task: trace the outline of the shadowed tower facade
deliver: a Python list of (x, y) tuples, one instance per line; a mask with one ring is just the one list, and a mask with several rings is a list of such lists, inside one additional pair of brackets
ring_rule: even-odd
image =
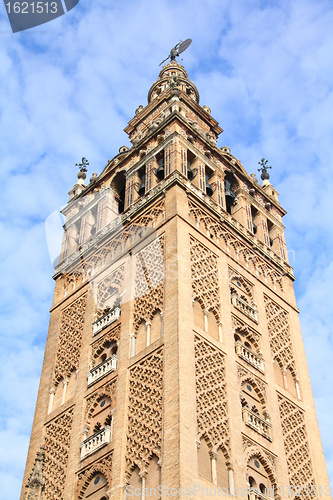
[(84, 161), (63, 213), (66, 219), (62, 251), (55, 272), (55, 288), (45, 355), (21, 498), (27, 500), (95, 500), (181, 496), (186, 493), (196, 496), (219, 495), (257, 500), (287, 498), (293, 491), (298, 499), (329, 497), (328, 481), (304, 351), (293, 287), (294, 274), (288, 262), (282, 217), (286, 214), (269, 179), (266, 163), (262, 161), (262, 184), (253, 174), (249, 175), (227, 147), (217, 148), (217, 138), (222, 131), (207, 106), (199, 106), (199, 94), (183, 67), (173, 60), (163, 68), (149, 91), (147, 107), (139, 106), (125, 130), (132, 146), (123, 146), (99, 175), (94, 174), (87, 183)]

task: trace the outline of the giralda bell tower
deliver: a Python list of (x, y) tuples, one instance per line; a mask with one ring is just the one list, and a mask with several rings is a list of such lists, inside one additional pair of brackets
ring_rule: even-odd
[(296, 499), (329, 498), (330, 492), (293, 290), (293, 271), (288, 262), (282, 219), (286, 212), (278, 202), (278, 193), (269, 180), (266, 161), (262, 160), (261, 181), (249, 174), (227, 146), (217, 147), (217, 138), (222, 131), (207, 105), (200, 107), (198, 90), (173, 56), (149, 91), (147, 107), (139, 106), (125, 130), (132, 145), (122, 147), (99, 175), (93, 173), (88, 184), (85, 159), (63, 214), (66, 218), (62, 251), (55, 272), (55, 293), (21, 500), (117, 500), (189, 496), (223, 496), (259, 500), (288, 498), (291, 493)]

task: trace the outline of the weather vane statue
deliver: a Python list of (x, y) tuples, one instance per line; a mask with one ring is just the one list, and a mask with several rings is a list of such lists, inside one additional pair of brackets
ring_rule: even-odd
[(89, 162), (84, 156), (82, 159), (82, 163), (76, 164), (79, 168), (78, 178), (84, 179), (86, 178), (87, 166), (89, 166)]
[(172, 48), (167, 58), (160, 63), (160, 65), (161, 65), (170, 58), (171, 61), (174, 61), (176, 58), (178, 56), (187, 49), (192, 42), (192, 39), (188, 39), (183, 42), (181, 40), (176, 46)]
[(260, 167), (262, 168), (258, 168), (258, 171), (261, 172), (261, 178), (262, 180), (269, 179), (269, 174), (267, 170), (272, 168), (271, 166), (267, 166), (268, 162), (268, 160), (266, 160), (263, 158), (257, 163), (262, 166)]

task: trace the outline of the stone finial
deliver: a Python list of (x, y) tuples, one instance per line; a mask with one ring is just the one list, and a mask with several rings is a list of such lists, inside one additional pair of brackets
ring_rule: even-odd
[(255, 174), (256, 173), (251, 173), (250, 175), (252, 179), (255, 183), (258, 183), (258, 180)]
[(90, 179), (90, 183), (94, 183), (97, 179), (97, 173), (93, 173)]
[(43, 498), (42, 493), (45, 487), (44, 465), (45, 457), (44, 446), (40, 446), (40, 451), (37, 452), (33, 467), (26, 486), (27, 489), (25, 495), (25, 499), (32, 499)]

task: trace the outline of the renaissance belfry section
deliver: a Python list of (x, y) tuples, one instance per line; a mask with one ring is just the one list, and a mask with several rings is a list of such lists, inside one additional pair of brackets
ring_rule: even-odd
[(244, 496), (251, 500), (284, 499), (294, 490), (296, 499), (329, 498), (328, 481), (293, 290), (293, 271), (288, 262), (282, 219), (286, 212), (279, 204), (277, 191), (270, 182), (266, 160), (261, 162), (261, 184), (254, 174), (249, 175), (228, 147), (217, 148), (217, 139), (222, 131), (207, 105), (199, 106), (199, 93), (182, 66), (172, 59), (149, 90), (147, 107), (139, 106), (125, 130), (132, 146), (123, 146), (101, 173), (86, 181), (86, 159), (80, 163), (80, 172), (63, 213), (66, 219), (62, 250), (55, 274), (55, 290), (46, 349), (21, 498), (27, 500), (95, 500), (161, 497), (173, 488), (173, 497), (180, 497), (185, 488), (198, 498), (221, 488), (225, 497)]

